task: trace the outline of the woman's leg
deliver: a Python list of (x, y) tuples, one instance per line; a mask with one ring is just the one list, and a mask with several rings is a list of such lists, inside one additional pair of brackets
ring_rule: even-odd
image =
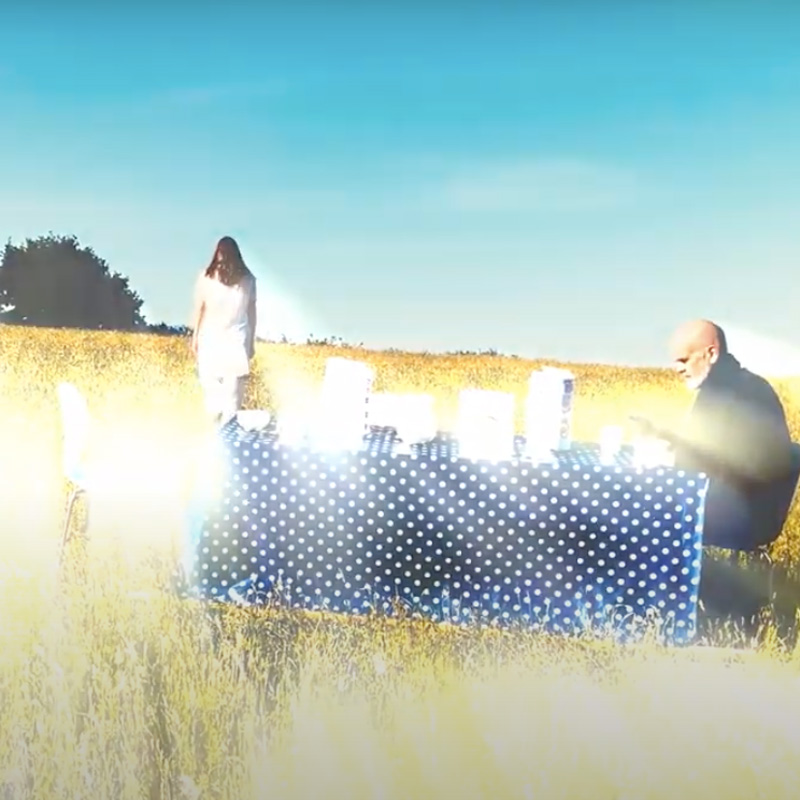
[(213, 375), (201, 375), (200, 380), (201, 388), (203, 393), (205, 409), (212, 424), (217, 425), (220, 421), (226, 406), (225, 397), (225, 388), (223, 379)]
[(221, 380), (220, 405), (221, 422), (224, 424), (234, 416), (242, 407), (244, 393), (245, 377), (228, 377)]

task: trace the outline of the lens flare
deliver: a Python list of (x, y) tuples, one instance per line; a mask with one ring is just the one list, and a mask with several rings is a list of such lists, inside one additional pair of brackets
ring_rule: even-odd
[(744, 367), (767, 378), (777, 378), (800, 377), (800, 348), (780, 339), (772, 337), (733, 324), (721, 322), (720, 325), (725, 332), (729, 350)]
[(258, 318), (256, 332), (257, 338), (274, 341), (279, 341), (284, 338), (290, 342), (304, 343), (314, 329), (313, 321), (308, 313), (301, 309), (299, 304), (282, 283), (273, 270), (269, 269), (255, 253), (254, 248), (248, 247), (240, 242), (240, 248), (244, 258), (257, 280), (257, 314)]

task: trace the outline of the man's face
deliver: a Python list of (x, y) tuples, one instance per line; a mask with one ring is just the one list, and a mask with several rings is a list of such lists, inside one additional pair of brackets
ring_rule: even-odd
[(716, 361), (718, 356), (717, 348), (713, 345), (701, 347), (695, 345), (677, 342), (673, 345), (672, 350), (673, 367), (684, 381), (689, 389), (695, 390), (700, 387), (708, 375), (711, 368)]

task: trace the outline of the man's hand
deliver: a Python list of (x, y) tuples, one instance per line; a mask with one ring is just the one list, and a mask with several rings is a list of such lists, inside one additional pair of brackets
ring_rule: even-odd
[(630, 415), (630, 420), (639, 425), (642, 435), (664, 440), (671, 443), (675, 438), (672, 432), (665, 428), (658, 426), (653, 422), (647, 418), (636, 415)]
[(198, 349), (198, 340), (196, 334), (193, 334), (191, 338), (190, 347), (193, 356), (197, 359)]

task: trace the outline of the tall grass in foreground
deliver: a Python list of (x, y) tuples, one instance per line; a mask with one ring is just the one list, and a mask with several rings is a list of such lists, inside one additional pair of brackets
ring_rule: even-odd
[[(635, 647), (487, 629), (459, 630), (415, 620), (357, 619), (280, 611), (210, 610), (161, 592), (180, 534), (195, 445), (202, 430), (200, 399), (184, 342), (177, 339), (0, 328), (0, 798), (83, 798), (299, 798), (562, 798), (632, 800), (691, 798), (794, 798), (800, 777), (800, 653), (786, 650), (769, 631), (758, 648), (733, 654), (706, 649), (667, 650), (650, 641)], [(92, 541), (85, 554), (73, 550), (64, 578), (54, 572), (65, 490), (59, 474), (59, 426), (54, 384), (71, 379), (86, 393), (98, 427), (93, 445), (100, 484), (93, 507)], [(531, 361), (357, 353), (378, 368), (379, 389), (434, 392), (443, 425), (452, 420), (458, 389), (470, 385), (522, 393)], [(620, 421), (630, 409), (668, 416), (681, 412), (683, 400), (665, 373), (589, 366), (580, 368), (575, 420), (577, 438), (593, 438), (602, 424)], [(314, 384), (331, 349), (260, 347), (249, 405), (278, 407), (303, 388)], [(774, 553), (789, 563), (800, 553), (797, 509)], [(800, 439), (800, 391), (789, 382), (780, 386), (796, 437)], [(736, 640), (731, 630), (720, 632), (720, 642)]]
[(0, 693), (0, 796), (12, 798), (252, 798), (552, 798), (771, 798), (794, 798), (800, 776), (800, 657), (768, 643), (758, 651), (722, 654), (710, 649), (668, 650), (651, 643), (628, 648), (493, 630), (458, 630), (419, 621), (378, 618), (348, 621), (330, 616), (231, 609), (214, 613), (161, 592), (131, 596), (129, 566), (107, 562), (90, 564), (83, 582), (62, 584), (5, 570), (0, 577)]

